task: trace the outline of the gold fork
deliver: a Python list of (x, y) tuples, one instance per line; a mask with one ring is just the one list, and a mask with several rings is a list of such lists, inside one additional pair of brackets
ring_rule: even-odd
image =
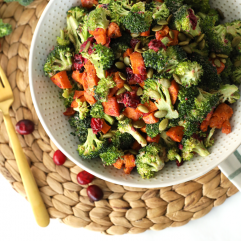
[(49, 215), (43, 202), (42, 198), (40, 194), (34, 178), (24, 153), (17, 136), (9, 115), (9, 109), (12, 104), (14, 100), (13, 93), (11, 89), (10, 85), (6, 77), (6, 76), (1, 67), (0, 68), (0, 111), (2, 111), (4, 120), (9, 137), (12, 147), (16, 160), (22, 179), (28, 199), (30, 203), (36, 220), (39, 226), (44, 227), (48, 226), (49, 222)]

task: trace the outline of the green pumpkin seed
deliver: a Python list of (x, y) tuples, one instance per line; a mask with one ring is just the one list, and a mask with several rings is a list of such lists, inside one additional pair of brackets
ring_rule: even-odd
[(221, 67), (221, 63), (219, 59), (215, 59), (214, 62), (214, 63), (217, 67)]
[(169, 23), (173, 16), (172, 13), (171, 16), (170, 14), (168, 18), (167, 19), (168, 24)]
[(185, 41), (179, 42), (178, 46), (179, 45), (180, 46), (184, 46), (189, 44), (189, 41), (187, 40)]
[(171, 39), (174, 39), (175, 35), (173, 32), (173, 31), (170, 30), (169, 33), (169, 37), (170, 35)]
[(216, 54), (217, 56), (218, 57), (226, 59), (230, 57), (229, 56), (224, 54)]
[(136, 93), (137, 95), (138, 96), (139, 96), (143, 95), (143, 91), (141, 87), (139, 87)]
[(182, 42), (182, 41), (186, 41), (186, 39), (187, 39), (185, 34), (181, 33), (179, 33), (178, 36), (178, 40)]
[(137, 155), (139, 153), (135, 150), (131, 149), (127, 150), (130, 151), (128, 152), (134, 155)]
[(216, 58), (216, 54), (212, 52), (210, 55), (210, 59), (211, 58), (215, 59)]
[(133, 122), (133, 126), (136, 128), (141, 128), (145, 126), (145, 122), (143, 120), (140, 120)]
[(194, 38), (191, 34), (184, 32), (183, 32), (186, 36), (192, 39), (194, 39)]
[(201, 42), (200, 41), (198, 45), (200, 50), (203, 50), (205, 47), (206, 42), (204, 38)]
[(166, 78), (162, 78), (161, 80), (160, 78), (160, 82), (164, 87), (169, 88), (171, 86), (171, 82), (167, 79)]
[(153, 27), (152, 30), (152, 31), (156, 32), (162, 30), (163, 26), (161, 25), (157, 25)]
[(139, 105), (137, 108), (138, 110), (144, 113), (149, 113), (149, 109), (145, 106), (143, 105)]
[(147, 72), (147, 78), (152, 78), (153, 76), (153, 69), (151, 68), (149, 68)]
[(239, 60), (240, 61), (235, 61), (234, 64), (235, 67), (240, 67), (241, 65), (241, 61)]
[(126, 119), (126, 116), (122, 114), (118, 117), (117, 116), (117, 120), (122, 121)]
[(141, 42), (140, 40), (135, 46), (134, 50), (135, 52), (138, 48), (139, 49)]
[(124, 69), (126, 67), (124, 63), (122, 62), (116, 62), (115, 65), (118, 69)]
[(137, 33), (139, 34), (135, 33), (131, 33), (131, 36), (134, 38), (136, 38), (141, 34)]
[(197, 39), (196, 42), (198, 43), (202, 41), (205, 36), (205, 34), (201, 34)]
[(168, 25), (168, 22), (165, 20), (160, 20), (156, 23), (159, 25)]
[(189, 54), (193, 53), (192, 52), (192, 48), (191, 50), (190, 46), (187, 45), (182, 47), (185, 52)]
[(127, 84), (124, 84), (124, 88), (128, 91), (132, 91), (131, 87)]
[(124, 93), (125, 91), (126, 93), (126, 90), (123, 86), (123, 88), (119, 89), (116, 94), (119, 95)]
[(226, 63), (226, 59), (222, 59), (224, 58), (220, 59), (221, 62), (225, 64)]
[(149, 49), (148, 46), (146, 46), (142, 48), (143, 51), (147, 51)]
[(158, 92), (153, 90), (154, 91), (150, 91), (149, 94), (151, 98), (156, 99), (156, 100), (161, 98), (161, 96)]
[(224, 13), (218, 8), (215, 9), (217, 10), (219, 15), (222, 21), (223, 20), (225, 19)]
[(232, 47), (235, 47), (239, 45), (241, 41), (241, 37), (239, 36), (235, 37), (232, 41)]
[(141, 49), (136, 49), (135, 51), (139, 53), (143, 53), (146, 52)]
[(169, 120), (165, 118), (165, 119), (162, 120), (159, 125), (159, 131), (163, 131), (167, 128), (169, 121)]
[(124, 60), (124, 59), (121, 55), (121, 57), (119, 57), (119, 59), (122, 63)]
[(126, 80), (127, 78), (125, 73), (119, 72), (119, 75), (122, 80)]
[(178, 75), (174, 74), (173, 73), (173, 77), (175, 81), (179, 84), (183, 84), (182, 83)]
[(124, 59), (124, 62), (126, 66), (129, 66), (130, 64), (130, 59), (127, 55)]
[(167, 115), (167, 111), (163, 110), (158, 110), (160, 111), (156, 111), (154, 114), (155, 117), (158, 118), (162, 118), (166, 116)]
[(106, 134), (105, 134), (101, 137), (105, 138), (109, 138), (113, 137), (113, 133), (108, 133)]

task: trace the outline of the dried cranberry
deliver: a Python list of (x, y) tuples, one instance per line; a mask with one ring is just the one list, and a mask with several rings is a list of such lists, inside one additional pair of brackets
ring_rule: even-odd
[(85, 57), (84, 59), (80, 54), (75, 54), (73, 64), (74, 69), (79, 70), (81, 70), (84, 65), (85, 61)]
[(145, 81), (147, 77), (146, 75), (134, 74), (134, 81), (136, 81), (136, 83), (141, 83)]
[(98, 201), (102, 199), (103, 197), (103, 192), (100, 187), (99, 187), (95, 185), (92, 185), (88, 187), (87, 190), (87, 194), (91, 201)]
[(152, 49), (156, 52), (158, 52), (160, 48), (164, 48), (166, 51), (166, 46), (159, 40), (151, 40), (148, 45), (149, 49)]
[(183, 149), (183, 145), (179, 143), (178, 146), (178, 147), (181, 151)]
[(130, 44), (133, 49), (134, 49), (137, 43), (141, 41), (137, 39), (131, 39)]
[(23, 120), (19, 121), (16, 125), (15, 128), (18, 133), (22, 135), (26, 135), (31, 134), (34, 130), (34, 123), (30, 120)]
[(93, 37), (89, 37), (80, 47), (80, 52), (82, 52), (85, 48), (88, 42), (90, 42), (90, 46), (88, 49), (88, 51), (90, 47), (92, 50), (93, 48), (93, 43), (95, 42), (95, 38)]
[(103, 128), (103, 123), (101, 119), (99, 118), (92, 118), (91, 121), (91, 127), (93, 131), (94, 134), (97, 134), (100, 130), (101, 132), (102, 126)]
[(127, 80), (128, 82), (132, 80), (134, 80), (134, 75), (132, 69), (129, 67), (127, 67), (126, 70), (127, 76)]
[(194, 14), (193, 10), (192, 9), (188, 9), (189, 17), (192, 27), (193, 30), (195, 30), (197, 25), (197, 18)]
[(140, 100), (138, 96), (137, 96), (135, 91), (131, 91), (133, 92), (126, 92), (119, 97), (118, 102), (118, 103), (122, 103), (126, 106), (124, 107), (129, 107), (136, 108), (139, 103), (140, 105)]
[(82, 185), (85, 185), (91, 183), (95, 177), (95, 176), (85, 171), (81, 171), (83, 172), (78, 173), (77, 178), (78, 183)]
[(193, 135), (192, 133), (192, 138), (196, 139), (200, 141), (202, 141), (204, 138), (195, 133)]
[(183, 159), (180, 163), (177, 159), (176, 161), (176, 165), (179, 167), (183, 165), (184, 163)]
[(64, 164), (66, 160), (66, 156), (59, 150), (55, 151), (55, 152), (53, 156), (53, 160), (56, 165), (62, 165)]

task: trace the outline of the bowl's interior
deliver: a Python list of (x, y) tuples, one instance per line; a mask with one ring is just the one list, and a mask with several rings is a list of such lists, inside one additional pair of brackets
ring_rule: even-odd
[[(70, 7), (80, 5), (81, 0), (51, 0), (41, 18), (36, 29), (32, 43), (30, 57), (30, 71), (29, 75), (30, 79), (31, 92), (34, 104), (42, 125), (50, 137), (61, 151), (71, 160), (86, 170), (99, 177), (108, 181), (128, 186), (145, 187), (159, 187), (172, 185), (193, 179), (207, 172), (216, 166), (237, 148), (241, 141), (241, 118), (240, 120), (241, 100), (234, 105), (234, 114), (231, 120), (231, 124), (233, 128), (232, 133), (228, 135), (223, 134), (219, 131), (216, 135), (216, 141), (214, 146), (210, 149), (211, 155), (205, 158), (197, 157), (178, 168), (174, 162), (167, 164), (163, 170), (159, 172), (155, 178), (148, 180), (144, 180), (136, 173), (129, 175), (125, 175), (122, 171), (109, 167), (104, 167), (100, 160), (82, 160), (76, 151), (78, 143), (78, 139), (70, 135), (71, 129), (69, 125), (68, 120), (63, 114), (65, 109), (63, 104), (59, 97), (59, 88), (53, 84), (50, 79), (44, 76), (43, 67), (47, 55), (56, 43), (56, 38), (59, 34), (59, 30), (64, 28), (66, 23), (66, 12)], [(227, 2), (222, 5), (223, 0), (214, 2), (214, 7), (220, 7), (224, 12), (228, 5), (232, 6), (226, 13), (228, 22), (239, 15), (239, 10), (241, 6), (236, 0), (232, 3)]]

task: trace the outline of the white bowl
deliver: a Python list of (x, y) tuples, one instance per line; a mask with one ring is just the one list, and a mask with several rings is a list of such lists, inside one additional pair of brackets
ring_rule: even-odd
[[(217, 131), (215, 145), (210, 149), (211, 155), (205, 158), (200, 157), (196, 157), (191, 161), (178, 168), (174, 162), (166, 164), (163, 170), (158, 173), (155, 177), (149, 180), (143, 180), (135, 171), (130, 175), (125, 175), (122, 170), (118, 170), (112, 167), (104, 167), (100, 159), (94, 160), (84, 160), (80, 158), (77, 151), (78, 139), (69, 134), (72, 130), (68, 123), (68, 119), (62, 114), (65, 110), (62, 100), (59, 99), (59, 88), (53, 84), (51, 80), (43, 75), (43, 68), (47, 55), (56, 44), (56, 37), (59, 36), (59, 31), (65, 27), (66, 23), (66, 13), (69, 8), (73, 6), (77, 6), (81, 4), (81, 0), (51, 0), (44, 11), (39, 21), (34, 34), (31, 47), (29, 63), (29, 78), (31, 91), (33, 102), (39, 118), (44, 128), (51, 139), (60, 150), (72, 161), (87, 171), (100, 178), (114, 183), (128, 186), (149, 188), (169, 186), (197, 178), (215, 167), (231, 154), (241, 143), (241, 119), (239, 118), (241, 109), (241, 101), (239, 101), (233, 106), (234, 114), (231, 119), (232, 133), (227, 135)], [(225, 13), (226, 21), (231, 21), (239, 18), (241, 5), (237, 0), (230, 1), (218, 0), (213, 2), (213, 6), (222, 9)]]

